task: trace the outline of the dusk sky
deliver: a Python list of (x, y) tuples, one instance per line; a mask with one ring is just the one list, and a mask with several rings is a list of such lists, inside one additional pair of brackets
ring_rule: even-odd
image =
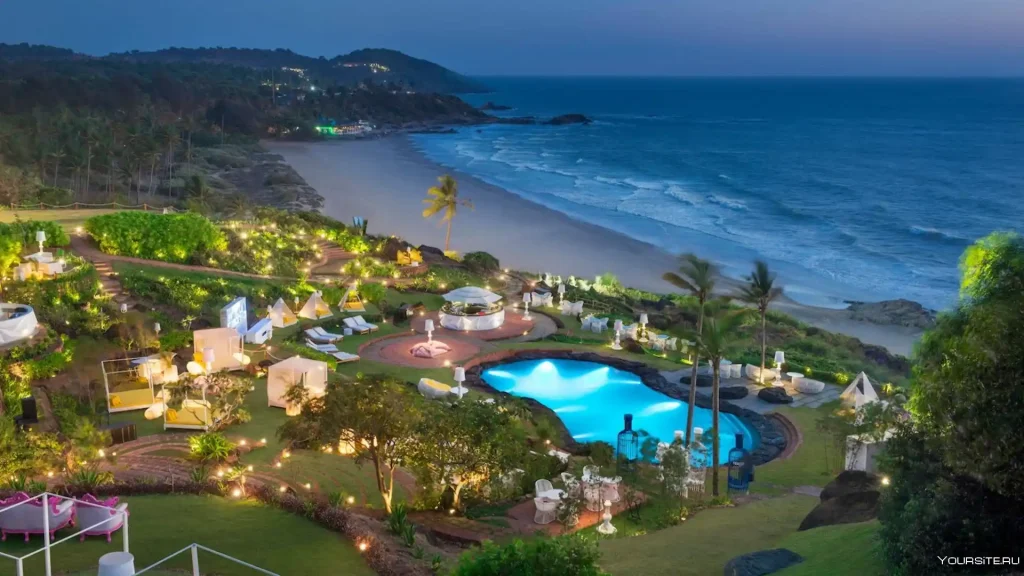
[(393, 48), (437, 62), (467, 74), (708, 75), (1024, 75), (1024, 0), (520, 0), (516, 2), (485, 2), (465, 0), (173, 0), (0, 0), (0, 42), (51, 44), (93, 54), (133, 49), (150, 50), (173, 46), (286, 47), (303, 54), (328, 57), (363, 47)]

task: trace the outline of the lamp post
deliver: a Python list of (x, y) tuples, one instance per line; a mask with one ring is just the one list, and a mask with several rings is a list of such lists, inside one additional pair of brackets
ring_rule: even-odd
[(614, 341), (611, 347), (615, 350), (621, 350), (622, 348), (620, 341), (621, 333), (623, 327), (623, 323), (621, 319), (616, 319), (614, 323), (614, 328), (615, 336)]
[(158, 338), (161, 331), (161, 326), (159, 322), (155, 322), (154, 325), (154, 331)]
[(523, 300), (525, 311), (523, 318), (525, 320), (530, 320), (531, 318), (529, 312), (529, 305), (532, 300), (532, 296), (530, 292), (523, 293)]
[(611, 524), (612, 515), (611, 510), (611, 500), (604, 500), (604, 512), (602, 515), (602, 524), (597, 529), (598, 532), (604, 535), (610, 535), (616, 533), (617, 529)]
[(212, 365), (215, 359), (215, 353), (214, 348), (210, 347), (205, 347), (202, 352), (203, 356), (203, 360), (205, 365), (206, 371), (208, 373), (212, 372)]
[(463, 396), (469, 390), (461, 385), (466, 380), (464, 367), (459, 366), (454, 368), (454, 380), (457, 384), (456, 388), (453, 390), (457, 395), (460, 400)]
[(41, 230), (37, 230), (35, 234), (35, 238), (39, 245), (39, 253), (41, 254), (44, 249), (44, 244), (46, 240), (46, 235), (45, 231)]
[[(785, 358), (784, 351), (776, 351), (774, 356), (775, 370), (775, 379), (774, 386), (782, 386), (781, 375), (782, 367), (785, 362)], [(763, 376), (762, 379), (763, 382)]]
[(432, 342), (432, 333), (435, 328), (433, 320), (429, 318), (425, 320), (424, 329), (428, 336), (428, 343)]
[(564, 283), (559, 283), (557, 287), (557, 291), (559, 296), (559, 304), (561, 304), (564, 300), (564, 295), (566, 291), (566, 288)]
[(648, 316), (646, 312), (640, 314), (639, 323), (641, 327), (641, 338), (638, 340), (645, 343), (648, 342), (647, 331), (646, 326), (648, 323)]

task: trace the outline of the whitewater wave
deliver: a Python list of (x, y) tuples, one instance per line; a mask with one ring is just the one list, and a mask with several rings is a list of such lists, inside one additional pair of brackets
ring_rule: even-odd
[(722, 206), (737, 211), (747, 211), (748, 207), (744, 202), (734, 199), (713, 194), (708, 194), (706, 198), (708, 202)]
[(970, 244), (973, 239), (961, 235), (946, 231), (924, 226), (912, 225), (909, 229), (912, 234), (931, 238), (943, 241), (961, 244)]

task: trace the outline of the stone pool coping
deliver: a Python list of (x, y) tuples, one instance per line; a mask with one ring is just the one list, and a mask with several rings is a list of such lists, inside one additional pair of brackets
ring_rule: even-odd
[[(592, 352), (584, 352), (562, 349), (533, 349), (529, 350), (506, 350), (480, 356), (466, 363), (466, 385), (477, 386), (495, 394), (507, 394), (491, 387), (482, 379), (482, 371), (512, 362), (530, 360), (557, 359), (599, 363), (636, 374), (646, 386), (676, 400), (688, 402), (689, 391), (687, 386), (669, 381), (656, 369), (643, 363), (611, 356), (606, 356)], [(780, 421), (720, 399), (719, 408), (721, 413), (734, 415), (760, 436), (760, 444), (750, 454), (755, 465), (762, 465), (780, 456), (787, 448), (787, 436)], [(562, 421), (553, 411), (532, 398), (522, 398), (532, 411), (551, 418), (560, 428), (562, 439), (561, 447), (575, 454), (579, 454), (584, 451), (582, 444), (574, 440)], [(710, 397), (698, 394), (695, 403), (696, 407), (711, 409), (712, 405)]]

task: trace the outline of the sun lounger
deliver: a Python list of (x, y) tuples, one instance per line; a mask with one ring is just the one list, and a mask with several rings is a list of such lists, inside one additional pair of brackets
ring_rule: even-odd
[(318, 334), (322, 340), (326, 340), (330, 342), (341, 340), (344, 335), (340, 334), (329, 332), (318, 326), (311, 329), (314, 333)]
[(360, 325), (353, 317), (349, 317), (344, 319), (343, 320), (344, 325), (355, 333), (360, 334), (365, 334), (370, 332), (371, 330), (368, 326)]
[(330, 343), (336, 340), (336, 338), (327, 337), (315, 329), (305, 329), (304, 333), (308, 339), (318, 342), (325, 342)]
[(360, 360), (360, 356), (340, 351), (330, 354), (337, 359), (339, 363), (343, 363), (354, 362)]
[(358, 324), (366, 328), (371, 332), (376, 331), (380, 328), (376, 325), (371, 323), (366, 322), (361, 315), (353, 317), (353, 318)]
[(323, 353), (331, 354), (335, 353), (339, 351), (334, 344), (317, 344), (307, 339), (305, 344), (310, 348)]

